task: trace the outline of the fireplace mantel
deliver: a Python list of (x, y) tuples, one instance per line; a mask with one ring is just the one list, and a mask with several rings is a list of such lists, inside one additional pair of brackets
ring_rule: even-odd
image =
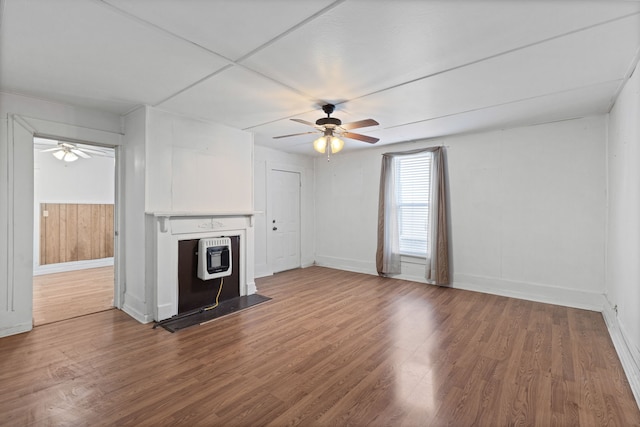
[(217, 217), (248, 217), (250, 221), (250, 226), (253, 227), (254, 223), (254, 216), (261, 213), (260, 211), (219, 211), (211, 212), (189, 211), (183, 212), (149, 212), (146, 214), (155, 216), (160, 222), (161, 228), (161, 232), (167, 232), (167, 221), (171, 218), (186, 217), (184, 218), (193, 217), (208, 217), (212, 218)]
[(154, 318), (157, 322), (178, 314), (178, 241), (183, 240), (217, 237), (225, 235), (240, 235), (240, 295), (249, 295), (256, 292), (254, 277), (254, 216), (261, 212), (251, 211), (216, 211), (214, 212), (147, 212), (147, 218), (154, 231), (153, 247), (154, 261), (153, 265), (154, 299)]

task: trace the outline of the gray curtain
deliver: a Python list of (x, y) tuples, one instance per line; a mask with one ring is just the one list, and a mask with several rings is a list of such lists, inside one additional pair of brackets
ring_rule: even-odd
[(380, 276), (384, 276), (400, 274), (401, 270), (401, 263), (399, 249), (399, 232), (397, 220), (397, 215), (395, 193), (395, 169), (393, 166), (393, 157), (392, 153), (383, 154), (380, 183), (379, 203), (378, 216), (378, 237), (376, 257), (376, 263), (377, 271)]
[(442, 286), (450, 284), (449, 259), (449, 240), (447, 230), (447, 210), (445, 171), (445, 156), (443, 147), (430, 147), (430, 148), (383, 154), (381, 172), (378, 217), (378, 242), (376, 256), (376, 263), (377, 271), (380, 276), (387, 276), (401, 273), (401, 267), (399, 249), (399, 232), (397, 220), (395, 201), (395, 169), (393, 165), (393, 158), (397, 156), (410, 155), (425, 152), (432, 152), (431, 181), (432, 185), (430, 202), (431, 210), (430, 230), (431, 235), (429, 253), (426, 259), (426, 266), (425, 277), (428, 283)]

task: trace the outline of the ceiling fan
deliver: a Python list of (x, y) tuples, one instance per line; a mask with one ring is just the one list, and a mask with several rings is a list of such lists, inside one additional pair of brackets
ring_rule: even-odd
[(339, 119), (330, 116), (334, 111), (336, 107), (332, 104), (327, 104), (322, 107), (327, 116), (317, 120), (315, 124), (301, 119), (290, 119), (293, 121), (313, 127), (317, 130), (313, 131), (279, 136), (273, 137), (276, 139), (308, 134), (319, 133), (323, 134), (320, 138), (316, 139), (313, 144), (315, 150), (321, 153), (327, 152), (328, 156), (332, 153), (336, 153), (343, 148), (344, 144), (340, 137), (353, 139), (373, 144), (379, 141), (379, 138), (372, 137), (356, 133), (350, 132), (350, 130), (360, 128), (378, 125), (380, 124), (372, 119), (367, 119), (343, 124)]
[(76, 145), (68, 142), (58, 142), (56, 147), (48, 149), (42, 150), (39, 152), (52, 152), (53, 156), (60, 160), (68, 162), (72, 162), (76, 160), (81, 157), (86, 159), (91, 157), (90, 153), (99, 155), (103, 154), (102, 152), (85, 148), (80, 148)]

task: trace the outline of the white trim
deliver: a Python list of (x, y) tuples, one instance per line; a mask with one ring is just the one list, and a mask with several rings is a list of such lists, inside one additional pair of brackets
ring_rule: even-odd
[(514, 281), (497, 278), (463, 274), (455, 274), (452, 288), (468, 290), (497, 295), (521, 299), (564, 306), (601, 312), (606, 302), (604, 295), (599, 293), (526, 282)]
[(85, 260), (61, 263), (41, 265), (34, 267), (33, 275), (36, 276), (64, 272), (81, 270), (93, 268), (105, 267), (114, 265), (114, 260), (113, 256), (108, 258)]
[(95, 129), (40, 119), (24, 116), (20, 116), (34, 131), (35, 136), (56, 140), (60, 139), (70, 141), (68, 142), (87, 143), (90, 145), (98, 145), (112, 147), (122, 145), (122, 139), (123, 133), (119, 132)]
[(634, 347), (627, 338), (627, 334), (622, 326), (619, 322), (615, 312), (607, 302), (603, 310), (602, 314), (610, 336), (617, 353), (635, 399), (640, 408), (640, 350)]
[(401, 254), (401, 263), (414, 264), (419, 265), (426, 266), (426, 257), (424, 256), (421, 257), (419, 256), (405, 254)]
[(33, 135), (34, 133), (35, 135), (36, 130), (33, 126), (22, 117), (19, 115), (14, 115), (16, 114), (12, 115), (12, 116), (15, 122), (19, 124), (30, 133)]
[(363, 261), (351, 259), (347, 259), (328, 256), (316, 256), (315, 264), (319, 266), (366, 274), (377, 275), (377, 272), (375, 262)]
[(122, 310), (141, 323), (148, 323), (153, 320), (153, 316), (142, 314), (146, 308), (146, 303), (130, 293), (128, 293), (123, 306)]
[(14, 165), (14, 128), (16, 120), (16, 115), (8, 115), (7, 122), (7, 202), (7, 240), (6, 244), (7, 258), (7, 275), (6, 280), (7, 285), (6, 306), (6, 312), (14, 312), (13, 296), (15, 284), (14, 281), (14, 239), (15, 217), (14, 196), (15, 188)]
[(257, 293), (257, 289), (256, 285), (254, 281), (250, 281), (252, 282), (247, 282), (246, 286), (247, 290), (247, 295), (252, 295), (256, 293)]
[(159, 319), (167, 319), (175, 315), (175, 311), (172, 303), (167, 303), (165, 304), (157, 304), (157, 316), (155, 316)]
[(121, 310), (124, 299), (124, 277), (125, 272), (124, 265), (124, 241), (122, 232), (124, 221), (124, 177), (125, 171), (123, 158), (123, 150), (122, 146), (115, 146), (114, 151), (115, 164), (114, 203), (113, 229), (114, 235), (114, 295), (113, 306)]
[(315, 261), (311, 261), (313, 262), (308, 262), (302, 263), (301, 268), (306, 268), (316, 265)]
[[(122, 308), (124, 285), (123, 250), (124, 246), (123, 237), (121, 233), (124, 216), (122, 186), (125, 172), (121, 154), (122, 139), (123, 134), (119, 132), (84, 127), (24, 116), (17, 116), (25, 123), (31, 127), (35, 135), (56, 140), (66, 140), (96, 147), (107, 147), (113, 149), (115, 162), (114, 167), (114, 233), (119, 235), (114, 237), (114, 257), (105, 259), (111, 261), (93, 260), (38, 266), (34, 265), (33, 276), (38, 275), (114, 265), (114, 294), (113, 303), (116, 308)], [(36, 243), (34, 242), (34, 252), (36, 249)], [(34, 253), (34, 259), (38, 254)]]
[[(451, 288), (467, 290), (539, 302), (559, 305), (601, 312), (606, 302), (604, 295), (599, 293), (532, 283), (506, 280), (498, 278), (463, 274), (456, 274)], [(316, 265), (348, 271), (368, 274), (377, 275), (376, 267), (374, 262), (366, 262), (358, 260), (338, 258), (327, 256), (316, 256)], [(406, 273), (392, 276), (394, 278), (428, 284), (425, 277)]]
[(213, 217), (217, 216), (228, 217), (234, 217), (238, 216), (243, 217), (250, 217), (263, 212), (250, 210), (244, 211), (178, 211), (156, 212), (145, 212), (145, 214), (160, 218), (185, 217)]
[(255, 269), (255, 278), (257, 278), (271, 276), (274, 274), (267, 264), (256, 264)]
[(8, 336), (26, 332), (31, 331), (33, 327), (32, 323), (24, 323), (15, 325), (5, 328), (0, 328), (0, 338)]

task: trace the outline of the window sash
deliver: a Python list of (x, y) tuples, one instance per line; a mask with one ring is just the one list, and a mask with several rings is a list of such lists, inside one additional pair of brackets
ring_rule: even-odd
[(395, 157), (396, 189), (396, 204), (399, 232), (399, 248), (400, 254), (405, 255), (423, 257), (428, 257), (429, 249), (430, 200), (431, 188), (431, 153), (421, 153), (416, 155)]

